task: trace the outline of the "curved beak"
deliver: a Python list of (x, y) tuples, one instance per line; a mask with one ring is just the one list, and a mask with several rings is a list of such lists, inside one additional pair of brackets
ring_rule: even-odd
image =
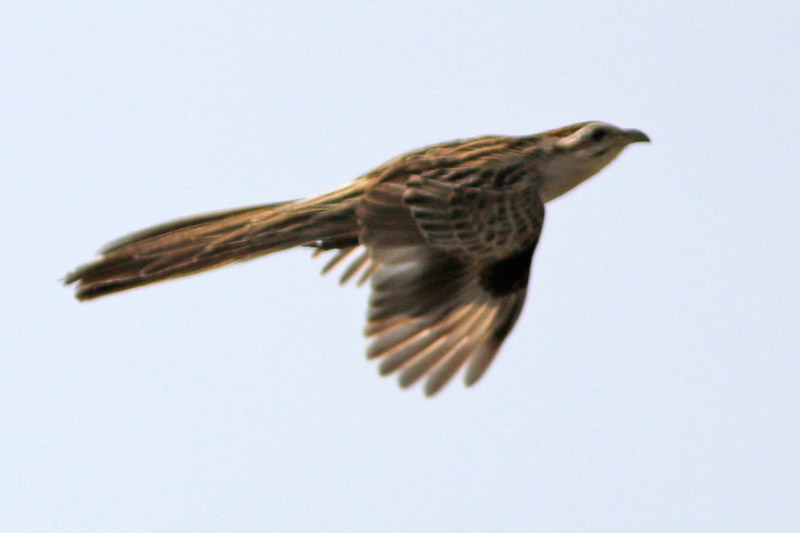
[(643, 132), (639, 130), (633, 129), (623, 130), (624, 137), (629, 145), (631, 143), (642, 142), (650, 142), (650, 138)]

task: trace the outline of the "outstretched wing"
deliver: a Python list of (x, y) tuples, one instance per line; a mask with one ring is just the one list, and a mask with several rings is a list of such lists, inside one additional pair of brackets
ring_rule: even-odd
[(465, 365), (465, 382), (472, 385), (483, 375), (519, 316), (524, 302), (532, 257), (542, 227), (544, 208), (534, 186), (521, 184), (503, 189), (467, 185), (447, 180), (447, 176), (432, 177), (423, 173), (409, 178), (404, 182), (397, 180), (380, 183), (367, 193), (356, 209), (361, 229), (360, 241), (370, 250), (370, 260), (375, 264), (366, 335), (374, 339), (368, 350), (369, 358), (383, 358), (380, 370), (383, 374), (399, 371), (401, 386), (408, 386), (427, 376), (425, 394), (434, 395)]
[(491, 261), (514, 254), (538, 239), (543, 223), (544, 209), (536, 184), (526, 184), (502, 189), (461, 185), (427, 177), (423, 174), (411, 177), (407, 182), (403, 197), (404, 203), (410, 207), (413, 218), (426, 241), (432, 245), (462, 254), (474, 261), (482, 262)]

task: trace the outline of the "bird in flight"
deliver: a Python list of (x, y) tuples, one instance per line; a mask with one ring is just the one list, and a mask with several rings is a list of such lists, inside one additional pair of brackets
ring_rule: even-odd
[(372, 339), (367, 357), (381, 360), (381, 374), (399, 373), (400, 385), (408, 387), (424, 377), (426, 395), (436, 394), (463, 366), (468, 386), (480, 380), (519, 316), (526, 296), (532, 257), (542, 229), (545, 204), (597, 173), (632, 143), (650, 141), (643, 132), (599, 122), (584, 122), (528, 136), (487, 136), (432, 145), (394, 158), (343, 187), (313, 198), (247, 207), (185, 218), (139, 231), (106, 245), (100, 258), (66, 275), (66, 284), (77, 283), (76, 297), (83, 301), (155, 282), (175, 278), (298, 246), (315, 247), (315, 254), (333, 254), (323, 273), (349, 258), (350, 262), (341, 277), (342, 283), (358, 275), (360, 284), (368, 280), (371, 286), (365, 335)]

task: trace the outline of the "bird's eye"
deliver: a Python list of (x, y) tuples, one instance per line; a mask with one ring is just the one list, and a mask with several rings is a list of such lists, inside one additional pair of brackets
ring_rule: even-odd
[(608, 132), (608, 130), (604, 128), (598, 128), (593, 131), (590, 136), (590, 139), (595, 142), (598, 142), (602, 140), (607, 136)]

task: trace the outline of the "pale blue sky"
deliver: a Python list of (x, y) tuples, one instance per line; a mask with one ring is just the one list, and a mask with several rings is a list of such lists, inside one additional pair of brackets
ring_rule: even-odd
[[(800, 523), (800, 214), (797, 137), (800, 120), (800, 8), (797, 3), (688, 2), (621, 4), (594, 2), (301, 3), (255, 8), (246, 3), (8, 3), (0, 8), (0, 162), (3, 178), (0, 406), (0, 531), (247, 531), (266, 530), (479, 531), (789, 531)], [(524, 315), (485, 378), (470, 390), (455, 382), (433, 401), (377, 376), (376, 365), (365, 361), (362, 331), (367, 293), (318, 276), (322, 263), (300, 250), (80, 305), (57, 280), (111, 239), (153, 223), (204, 211), (307, 196), (337, 187), (396, 154), (432, 142), (491, 133), (526, 134), (583, 120), (602, 120), (648, 132), (654, 143), (633, 146), (601, 174), (549, 206)]]

